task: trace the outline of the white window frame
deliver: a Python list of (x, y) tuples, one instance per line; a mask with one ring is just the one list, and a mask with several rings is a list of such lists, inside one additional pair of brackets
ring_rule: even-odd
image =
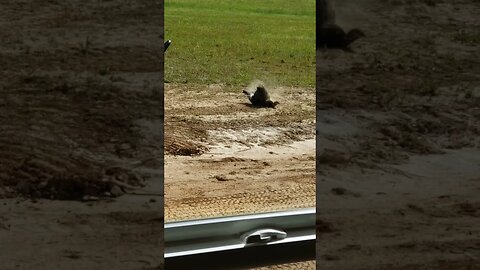
[(166, 260), (197, 255), (201, 255), (231, 251), (238, 251), (261, 246), (265, 247), (274, 246), (282, 244), (289, 244), (315, 241), (316, 237), (315, 224), (315, 220), (316, 208), (305, 208), (293, 210), (213, 218), (164, 223), (164, 236), (165, 250), (164, 257)]

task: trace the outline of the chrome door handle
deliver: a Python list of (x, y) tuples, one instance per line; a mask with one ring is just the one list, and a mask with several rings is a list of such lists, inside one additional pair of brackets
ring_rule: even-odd
[(287, 233), (286, 232), (274, 229), (261, 229), (257, 230), (251, 231), (242, 235), (243, 240), (245, 244), (264, 243), (285, 239), (287, 235)]

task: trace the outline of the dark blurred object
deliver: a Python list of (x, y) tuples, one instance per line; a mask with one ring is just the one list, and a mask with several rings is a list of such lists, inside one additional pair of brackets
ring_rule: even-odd
[(165, 269), (195, 269), (202, 270), (249, 269), (260, 267), (266, 267), (268, 266), (279, 269), (276, 266), (283, 264), (296, 263), (309, 261), (315, 259), (315, 240), (311, 240), (284, 244), (273, 245), (267, 246), (263, 245), (249, 248), (250, 249), (233, 250), (203, 254), (168, 258), (165, 261)]
[(316, 3), (316, 29), (321, 29), (324, 25), (329, 24), (335, 24), (335, 13), (329, 0), (317, 0)]
[(316, 11), (316, 49), (323, 48), (330, 48), (341, 49), (346, 50), (350, 52), (349, 45), (359, 38), (365, 36), (364, 32), (356, 28), (351, 30), (347, 33), (340, 27), (336, 23), (336, 15), (334, 10), (329, 0), (317, 0)]
[(172, 42), (171, 40), (167, 40), (164, 44), (164, 53), (166, 51)]
[(361, 30), (356, 28), (351, 30), (347, 33), (341, 28), (335, 24), (328, 24), (323, 26), (319, 29), (317, 29), (317, 37), (316, 48), (335, 48), (340, 49), (349, 50), (349, 45), (359, 38), (366, 36)]

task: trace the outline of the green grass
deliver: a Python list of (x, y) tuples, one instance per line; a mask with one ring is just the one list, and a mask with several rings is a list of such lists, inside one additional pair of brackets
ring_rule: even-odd
[(165, 81), (180, 83), (199, 83), (203, 84), (220, 83), (231, 85), (247, 85), (255, 79), (286, 86), (298, 86), (315, 87), (315, 0), (308, 0), (165, 0), (165, 38), (174, 41), (165, 56)]

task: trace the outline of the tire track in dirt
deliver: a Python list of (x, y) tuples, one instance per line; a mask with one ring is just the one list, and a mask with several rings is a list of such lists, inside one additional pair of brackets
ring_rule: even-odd
[(275, 269), (282, 270), (300, 270), (298, 269), (305, 270), (314, 270), (315, 268), (316, 263), (313, 259), (312, 261), (298, 262), (282, 264), (269, 266), (250, 268), (252, 270), (277, 270)]
[(257, 192), (237, 193), (230, 196), (210, 197), (205, 198), (197, 197), (193, 197), (176, 200), (166, 200), (165, 205), (165, 220), (167, 222), (214, 217), (248, 214), (263, 212), (286, 210), (300, 208), (315, 207), (315, 183), (303, 183), (295, 187), (288, 187), (280, 189), (271, 189)]

